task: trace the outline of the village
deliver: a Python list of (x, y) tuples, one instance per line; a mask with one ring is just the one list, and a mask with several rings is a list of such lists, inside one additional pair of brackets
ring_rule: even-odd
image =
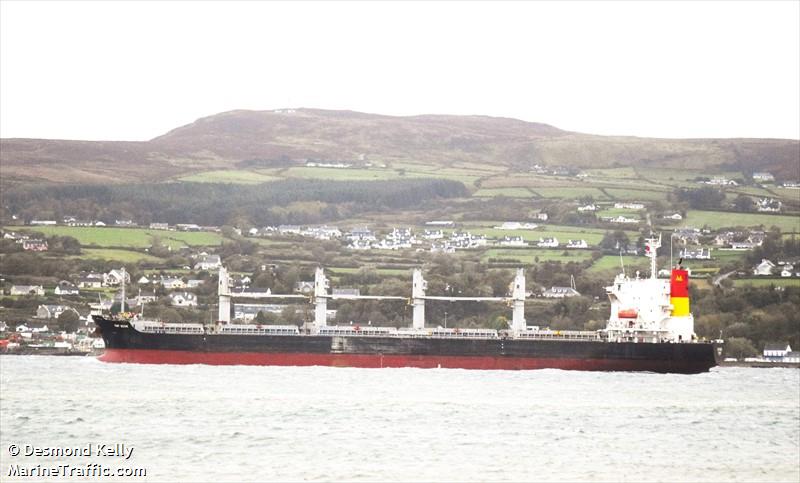
[[(697, 280), (709, 286), (729, 278), (737, 283), (749, 280), (760, 283), (784, 279), (800, 279), (800, 257), (762, 258), (759, 262), (724, 273), (708, 268), (733, 261), (763, 246), (769, 234), (765, 227), (735, 227), (716, 229), (706, 226), (688, 226), (682, 212), (659, 212), (646, 202), (587, 202), (573, 201), (573, 214), (595, 221), (588, 227), (570, 229), (553, 223), (546, 211), (533, 212), (527, 219), (492, 224), (451, 219), (431, 220), (405, 225), (382, 225), (356, 224), (347, 227), (331, 224), (283, 225), (256, 227), (228, 227), (226, 236), (284, 246), (325, 243), (326, 249), (361, 257), (371, 253), (396, 253), (391, 260), (410, 260), (458, 253), (473, 254), (490, 266), (507, 267), (526, 262), (536, 264), (541, 260), (582, 261), (590, 264), (608, 259), (612, 268), (614, 260), (643, 260), (645, 254), (637, 235), (656, 229), (669, 241), (669, 264), (682, 259)], [(26, 301), (27, 314), (17, 309), (7, 310), (3, 326), (19, 341), (48, 341), (53, 347), (97, 349), (98, 340), (87, 342), (92, 331), (90, 316), (124, 308), (148, 313), (148, 306), (155, 307), (155, 315), (164, 314), (167, 308), (176, 309), (189, 320), (201, 320), (213, 311), (217, 271), (228, 261), (210, 245), (199, 251), (181, 243), (165, 248), (182, 262), (178, 265), (127, 265), (105, 271), (83, 270), (50, 284), (16, 283), (25, 277), (4, 277), (2, 289), (7, 300)], [(5, 251), (20, 251), (47, 255), (53, 240), (61, 244), (56, 250), (71, 249), (64, 239), (83, 230), (128, 230), (132, 234), (144, 231), (152, 237), (174, 233), (197, 234), (221, 234), (224, 228), (186, 223), (169, 224), (156, 221), (141, 227), (131, 219), (92, 221), (66, 216), (60, 221), (35, 218), (2, 230)], [(233, 319), (245, 323), (257, 323), (290, 316), (303, 317), (303, 307), (284, 303), (235, 303), (232, 308)], [(527, 296), (545, 301), (587, 296), (602, 304), (601, 292), (582, 293), (573, 273), (561, 284), (540, 285), (534, 279)], [(257, 266), (237, 266), (231, 288), (241, 293), (271, 290), (252, 284), (259, 272), (274, 270), (278, 266), (267, 260)], [(308, 295), (314, 286), (311, 280), (297, 279), (291, 288), (293, 293)], [(357, 294), (367, 286), (337, 286), (336, 294)], [(767, 200), (759, 204), (759, 211), (780, 210), (780, 203)], [(156, 246), (140, 248), (141, 253), (155, 253)], [(328, 311), (331, 321), (337, 321), (336, 309)], [(790, 361), (797, 355), (790, 350), (783, 357)], [(47, 232), (61, 235), (48, 240)], [(87, 249), (81, 242), (73, 250)], [(128, 287), (124, 300), (121, 287)], [(658, 276), (669, 276), (666, 268)], [(402, 272), (398, 267), (385, 272)], [(224, 257), (240, 258), (236, 253)]]

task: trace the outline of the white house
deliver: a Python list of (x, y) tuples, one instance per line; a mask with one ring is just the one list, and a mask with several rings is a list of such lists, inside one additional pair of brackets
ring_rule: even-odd
[(54, 292), (57, 295), (79, 295), (79, 288), (74, 284), (66, 280), (62, 280), (56, 285)]
[(542, 296), (546, 298), (564, 298), (578, 296), (581, 294), (574, 289), (570, 287), (566, 287), (552, 286), (551, 288), (543, 291)]
[(441, 239), (445, 236), (442, 230), (433, 230), (425, 229), (423, 233), (423, 238), (429, 240), (434, 240)]
[(621, 215), (614, 217), (607, 217), (603, 218), (603, 221), (608, 221), (612, 223), (616, 223), (629, 224), (639, 223), (639, 220), (635, 218), (629, 218)]
[(694, 249), (686, 248), (681, 249), (680, 253), (680, 257), (688, 260), (692, 259), (697, 260), (711, 260), (711, 249), (702, 247)]
[(752, 177), (754, 181), (765, 182), (769, 182), (774, 181), (774, 177), (771, 173), (767, 172), (754, 172), (752, 176)]
[(592, 203), (587, 205), (578, 207), (577, 210), (579, 212), (593, 212), (598, 210), (599, 208), (594, 204)]
[(151, 283), (150, 279), (147, 276), (143, 275), (137, 280), (137, 284), (142, 285), (146, 285)]
[(573, 240), (569, 239), (566, 248), (579, 249), (588, 249), (588, 243), (584, 240), (583, 239), (577, 240)]
[(68, 306), (62, 305), (40, 305), (37, 309), (36, 318), (45, 319), (54, 319), (59, 317), (63, 313), (67, 311), (72, 311), (74, 314), (79, 316), (79, 313), (73, 308)]
[(181, 289), (186, 287), (185, 282), (181, 278), (171, 277), (161, 277), (161, 284), (164, 288), (169, 290), (174, 289)]
[(499, 226), (495, 226), (494, 229), (508, 230), (531, 229), (535, 229), (538, 225), (530, 223), (512, 222), (504, 222)]
[(679, 213), (675, 213), (671, 214), (667, 214), (662, 216), (662, 219), (681, 220), (683, 219), (683, 216)]
[(537, 246), (541, 248), (556, 248), (559, 246), (559, 242), (557, 238), (551, 237), (545, 238), (540, 238)]
[(782, 359), (789, 353), (793, 351), (788, 343), (767, 343), (764, 348), (763, 353), (764, 358), (768, 360), (773, 361), (782, 362)]
[(787, 264), (782, 267), (781, 273), (781, 277), (791, 277), (793, 274), (793, 266), (789, 264)]
[(114, 269), (103, 275), (105, 285), (110, 286), (116, 286), (122, 284), (124, 279), (124, 283), (129, 284), (130, 282), (130, 275), (128, 272), (121, 270)]
[(512, 246), (517, 247), (528, 246), (528, 243), (524, 241), (524, 239), (520, 236), (504, 236), (499, 242), (500, 245), (505, 246)]
[(782, 203), (780, 200), (776, 200), (772, 198), (761, 198), (756, 202), (757, 210), (760, 212), (779, 212), (782, 207)]
[(175, 306), (184, 307), (194, 307), (198, 305), (197, 298), (195, 294), (188, 292), (178, 292), (169, 294), (170, 301), (171, 305)]
[(40, 285), (13, 285), (10, 290), (10, 295), (34, 295), (43, 296), (45, 293), (43, 287)]
[(197, 270), (218, 270), (222, 266), (221, 259), (219, 255), (202, 255), (198, 257), (197, 262), (193, 267)]
[(644, 204), (640, 203), (620, 202), (618, 202), (613, 206), (617, 209), (640, 210), (644, 209)]
[(768, 276), (772, 275), (772, 271), (776, 266), (770, 261), (766, 259), (762, 259), (762, 262), (756, 266), (753, 270), (753, 274), (759, 276)]

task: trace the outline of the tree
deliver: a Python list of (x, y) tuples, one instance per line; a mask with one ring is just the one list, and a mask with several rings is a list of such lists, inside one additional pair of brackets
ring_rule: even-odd
[(58, 316), (57, 321), (60, 328), (64, 331), (69, 333), (73, 333), (77, 331), (80, 321), (80, 317), (74, 310), (68, 309), (65, 310)]
[(733, 205), (735, 210), (741, 212), (753, 212), (754, 204), (751, 198), (748, 196), (740, 194), (735, 198)]
[(734, 337), (726, 339), (724, 350), (726, 357), (732, 357), (740, 360), (745, 358), (754, 356), (758, 354), (758, 351), (749, 339), (741, 337)]

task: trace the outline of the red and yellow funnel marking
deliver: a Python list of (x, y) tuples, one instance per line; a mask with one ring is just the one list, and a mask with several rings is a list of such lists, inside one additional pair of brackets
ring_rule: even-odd
[(688, 288), (688, 271), (680, 269), (673, 269), (671, 273), (670, 288), (670, 300), (672, 307), (671, 316), (688, 316), (690, 313), (690, 308)]

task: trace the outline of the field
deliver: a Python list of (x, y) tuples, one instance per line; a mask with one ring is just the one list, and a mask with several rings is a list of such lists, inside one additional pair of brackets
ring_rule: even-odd
[[(615, 271), (619, 272), (621, 268), (619, 256), (603, 256), (596, 261), (589, 269), (590, 272)], [(636, 270), (646, 270), (649, 265), (649, 261), (646, 257), (624, 256), (622, 258), (626, 273), (630, 276), (634, 274)]]
[(89, 259), (112, 260), (127, 263), (150, 262), (162, 262), (165, 260), (145, 253), (130, 250), (116, 249), (90, 249), (84, 248), (79, 256), (73, 258)]
[(184, 232), (152, 230), (141, 228), (88, 227), (50, 226), (17, 226), (7, 228), (10, 230), (40, 232), (47, 236), (69, 236), (75, 238), (83, 246), (135, 248), (146, 248), (152, 246), (154, 237), (158, 237), (163, 245), (176, 249), (186, 246), (216, 246), (222, 243), (223, 237), (217, 233), (207, 232)]
[(191, 182), (212, 183), (254, 184), (258, 184), (275, 180), (280, 178), (255, 171), (241, 170), (219, 170), (217, 171), (209, 171), (198, 173), (180, 178), (181, 181)]
[(785, 233), (789, 232), (800, 233), (800, 217), (787, 215), (771, 215), (751, 213), (743, 213), (704, 211), (691, 210), (687, 213), (687, 217), (683, 221), (683, 226), (690, 226), (699, 228), (706, 225), (713, 229), (717, 229), (725, 227), (745, 226), (746, 227), (763, 225), (767, 230), (772, 226), (777, 226)]
[(591, 250), (570, 250), (550, 249), (528, 248), (492, 248), (485, 251), (483, 258), (485, 262), (491, 259), (517, 260), (522, 263), (527, 264), (533, 264), (538, 262), (551, 261), (559, 261), (565, 263), (572, 261), (582, 261), (591, 258)]
[(759, 279), (733, 279), (734, 287), (739, 287), (747, 285), (758, 287), (766, 287), (770, 286), (783, 287), (795, 287), (800, 288), (800, 279), (796, 278), (788, 278), (776, 279), (772, 278), (768, 279), (761, 278)]
[(473, 196), (480, 197), (492, 197), (501, 196), (523, 198), (531, 198), (535, 196), (529, 189), (520, 187), (518, 188), (490, 188), (480, 189), (473, 193)]

